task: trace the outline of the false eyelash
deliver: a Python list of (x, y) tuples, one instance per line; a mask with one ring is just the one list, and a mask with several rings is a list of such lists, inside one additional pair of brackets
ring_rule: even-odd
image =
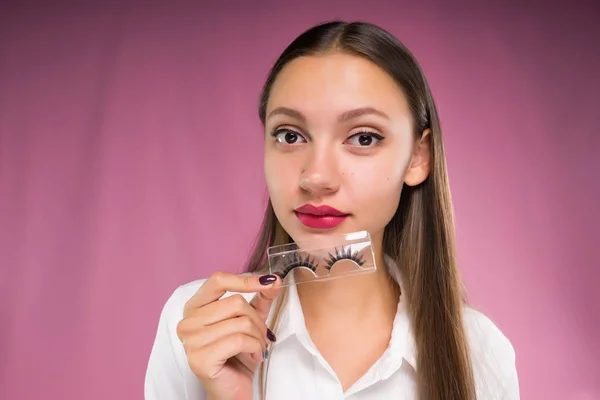
[(335, 248), (335, 255), (329, 253), (330, 259), (325, 260), (327, 264), (325, 268), (328, 270), (331, 270), (335, 263), (341, 260), (346, 259), (353, 261), (360, 267), (365, 263), (363, 256), (358, 254), (358, 251), (352, 252), (350, 247), (343, 247), (339, 250)]
[(302, 267), (307, 268), (314, 272), (316, 271), (317, 264), (315, 258), (313, 258), (308, 254), (304, 257), (293, 252), (290, 263), (280, 272), (278, 274), (282, 279), (286, 277), (289, 272), (295, 268)]

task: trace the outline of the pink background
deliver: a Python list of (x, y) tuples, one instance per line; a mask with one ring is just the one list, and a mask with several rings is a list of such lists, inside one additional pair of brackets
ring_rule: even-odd
[(191, 2), (108, 5), (1, 6), (0, 26), (0, 399), (142, 399), (146, 364), (162, 304), (178, 285), (209, 275), (214, 270), (240, 271), (261, 219), (265, 196), (262, 168), (262, 133), (256, 110), (259, 91), (270, 65), (293, 37), (312, 24), (333, 18), (370, 20), (392, 31), (412, 49), (428, 75), (442, 118), (458, 224), (460, 260), (473, 303), (495, 320), (516, 348), (523, 399), (566, 400), (600, 399), (600, 271), (598, 257), (600, 186), (600, 134), (597, 123), (600, 86), (599, 7), (540, 3), (536, 6), (446, 2), (442, 0), (408, 6), (390, 2), (345, 2), (336, 6), (313, 0), (303, 11), (299, 3), (252, 1), (190, 6)]

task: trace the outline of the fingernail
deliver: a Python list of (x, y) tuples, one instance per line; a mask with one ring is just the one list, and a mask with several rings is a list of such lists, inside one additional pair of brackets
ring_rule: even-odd
[(275, 342), (276, 341), (276, 337), (274, 333), (269, 329), (267, 329), (267, 337), (271, 342)]
[(274, 283), (277, 279), (278, 278), (274, 275), (264, 275), (259, 278), (259, 280), (260, 284), (264, 285), (268, 285)]
[(269, 355), (269, 353), (268, 349), (265, 349), (263, 355), (264, 360), (267, 360)]

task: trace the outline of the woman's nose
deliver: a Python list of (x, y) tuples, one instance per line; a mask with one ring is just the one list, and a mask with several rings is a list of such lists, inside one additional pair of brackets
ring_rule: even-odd
[(320, 150), (314, 149), (307, 158), (300, 178), (299, 185), (302, 189), (314, 195), (320, 195), (334, 193), (339, 189), (340, 181), (338, 162), (337, 158), (331, 150)]

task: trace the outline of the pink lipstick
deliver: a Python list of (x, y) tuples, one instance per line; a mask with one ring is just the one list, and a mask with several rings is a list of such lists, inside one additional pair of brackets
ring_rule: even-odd
[(326, 205), (320, 206), (315, 206), (310, 204), (306, 204), (296, 209), (295, 214), (302, 224), (310, 228), (323, 229), (331, 229), (336, 227), (342, 223), (349, 215), (342, 212), (332, 207)]

